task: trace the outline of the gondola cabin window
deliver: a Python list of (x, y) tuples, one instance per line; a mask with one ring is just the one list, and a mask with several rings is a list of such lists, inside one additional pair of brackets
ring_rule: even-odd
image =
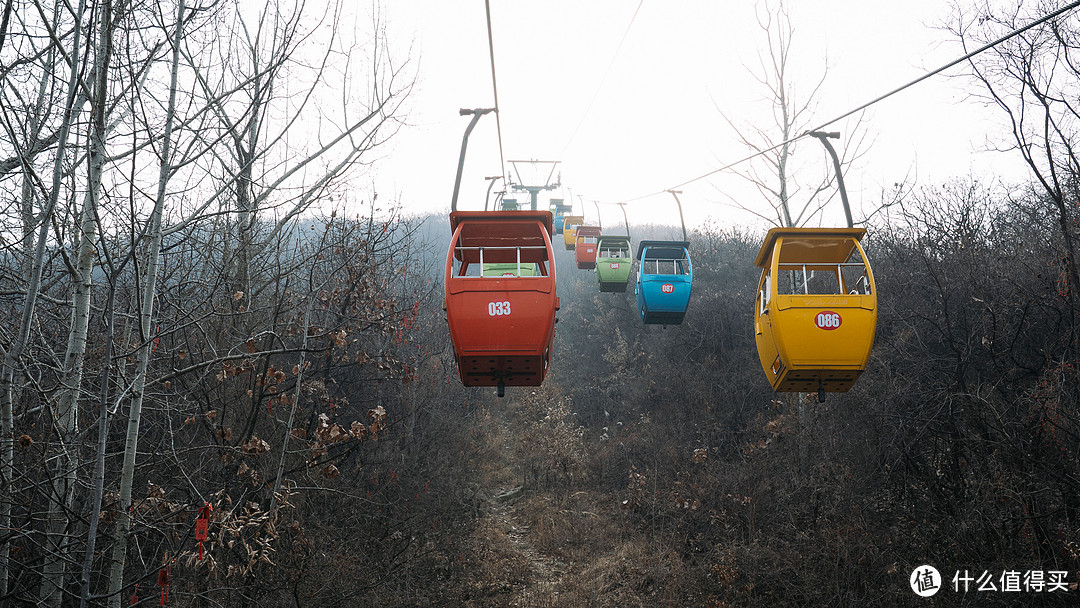
[(629, 250), (624, 247), (602, 247), (599, 254), (599, 257), (604, 258), (624, 258), (629, 257)]
[(770, 293), (771, 277), (767, 270), (765, 271), (761, 283), (761, 287), (759, 291), (759, 314), (763, 314), (767, 312), (770, 299)]
[(522, 277), (547, 276), (547, 264), (542, 262), (525, 261), (546, 253), (545, 248), (541, 246), (509, 247), (455, 247), (455, 254), (451, 277)]
[(689, 273), (689, 269), (684, 250), (679, 249), (651, 248), (647, 251), (647, 255), (642, 261), (642, 273), (647, 274), (672, 275), (685, 275)]
[(871, 285), (868, 276), (867, 270), (862, 258), (854, 251), (847, 263), (843, 264), (841, 268), (841, 273), (845, 292), (851, 295), (871, 295)]
[(861, 255), (856, 251), (844, 262), (832, 264), (779, 263), (777, 290), (780, 295), (870, 295), (870, 288), (866, 268)]

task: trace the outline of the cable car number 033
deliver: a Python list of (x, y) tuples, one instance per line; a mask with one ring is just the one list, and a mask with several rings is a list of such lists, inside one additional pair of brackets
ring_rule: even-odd
[(490, 302), (488, 305), (488, 310), (489, 316), (507, 316), (511, 314), (511, 307), (509, 301), (500, 301), (498, 302)]
[(831, 311), (824, 311), (816, 315), (815, 319), (815, 323), (818, 328), (825, 330), (832, 330), (838, 328), (842, 323), (842, 319), (839, 313)]

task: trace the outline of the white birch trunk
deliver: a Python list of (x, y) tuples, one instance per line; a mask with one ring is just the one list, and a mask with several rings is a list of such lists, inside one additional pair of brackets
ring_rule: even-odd
[(146, 376), (152, 351), (150, 336), (162, 237), (162, 218), (168, 180), (171, 172), (171, 149), (176, 103), (180, 48), (182, 42), (185, 7), (185, 0), (179, 0), (173, 44), (171, 79), (166, 124), (162, 143), (158, 187), (148, 235), (150, 241), (141, 310), (139, 315), (140, 337), (143, 343), (139, 355), (131, 401), (119, 490), (119, 514), (109, 576), (108, 595), (108, 607), (120, 608), (127, 554), (127, 545), (131, 524), (132, 486), (137, 449)]
[[(31, 282), (34, 268), (40, 265), (40, 258), (35, 262), (35, 227), (34, 202), (36, 197), (29, 171), (24, 171), (20, 199), (20, 215), (22, 230), (19, 275), (28, 286)], [(14, 476), (14, 429), (13, 406), (14, 377), (8, 378), (8, 372), (14, 370), (6, 361), (3, 366), (3, 377), (0, 382), (4, 387), (0, 395), (0, 480), (12, 480)], [(39, 117), (43, 114), (49, 79), (46, 75), (55, 69), (55, 51), (51, 51), (46, 55), (32, 117)], [(11, 530), (12, 488), (9, 481), (0, 491), (0, 530)], [(0, 548), (0, 598), (8, 593), (9, 550), (8, 543), (1, 543)], [(28, 150), (34, 148), (40, 135), (42, 121), (30, 120), (33, 127), (26, 142)], [(27, 167), (33, 167), (36, 154), (26, 153), (24, 162)], [(21, 351), (25, 346), (25, 339), (16, 347)], [(55, 22), (58, 3), (54, 9), (53, 17)]]
[[(7, 474), (4, 478), (7, 482), (0, 508), (0, 529), (9, 530), (13, 488), (10, 483), (14, 457), (13, 412), (15, 393), (19, 388), (16, 381), (23, 352), (28, 342), (43, 270), (50, 220), (59, 199), (69, 136), (79, 111), (78, 92), (82, 37), (82, 16), (86, 9), (86, 0), (80, 0), (72, 33), (72, 44), (69, 54), (69, 75), (66, 94), (65, 115), (58, 134), (52, 173), (51, 191), (38, 219), (37, 236), (27, 284), (18, 333), (5, 354), (0, 372), (0, 416), (2, 420), (3, 434), (0, 438), (0, 458), (4, 458), (1, 469)], [(0, 589), (6, 594), (8, 586), (10, 542), (0, 543)]]
[(81, 395), (92, 293), (92, 279), (97, 238), (97, 220), (103, 168), (106, 154), (105, 144), (106, 134), (105, 108), (108, 101), (108, 82), (112, 42), (112, 1), (105, 0), (101, 9), (94, 70), (95, 78), (92, 101), (87, 189), (82, 210), (72, 305), (72, 319), (54, 418), (54, 430), (58, 439), (59, 451), (52, 474), (46, 528), (46, 552), (39, 595), (42, 605), (48, 608), (61, 608), (68, 562), (76, 562), (72, 545), (71, 514), (74, 500), (79, 460), (76, 442), (78, 431), (78, 402)]
[[(62, 601), (63, 583), (66, 571), (65, 565), (70, 559), (70, 521), (68, 515), (71, 511), (79, 462), (75, 442), (78, 431), (77, 404), (81, 390), (89, 320), (95, 243), (97, 239), (95, 216), (97, 197), (92, 184), (83, 206), (71, 324), (60, 389), (53, 418), (54, 430), (57, 438), (58, 450), (51, 473), (46, 531), (46, 554), (39, 597), (42, 605), (51, 608), (59, 608)], [(101, 154), (91, 153), (92, 172), (100, 185)]]

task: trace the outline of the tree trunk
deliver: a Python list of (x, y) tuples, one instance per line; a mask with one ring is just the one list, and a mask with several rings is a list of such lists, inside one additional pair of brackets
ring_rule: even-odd
[[(53, 419), (59, 453), (51, 473), (46, 531), (46, 557), (43, 567), (40, 599), (43, 606), (60, 608), (66, 565), (70, 558), (70, 519), (79, 462), (76, 443), (78, 430), (77, 404), (81, 389), (87, 339), (91, 294), (94, 248), (97, 237), (95, 215), (96, 195), (92, 185), (83, 206), (73, 302), (72, 318), (60, 387)], [(96, 173), (100, 184), (100, 150), (91, 153), (91, 173)]]
[[(15, 393), (18, 389), (16, 380), (23, 352), (28, 342), (43, 270), (50, 219), (59, 199), (69, 136), (79, 110), (77, 103), (82, 39), (82, 22), (81, 17), (86, 10), (86, 0), (80, 0), (73, 29), (64, 118), (61, 123), (53, 165), (51, 190), (37, 223), (37, 237), (28, 275), (25, 297), (17, 335), (6, 352), (0, 372), (0, 419), (2, 419), (3, 435), (0, 439), (0, 457), (3, 461), (0, 467), (4, 474), (4, 496), (0, 504), (0, 529), (11, 530), (11, 507), (14, 489), (11, 484), (14, 458), (13, 415)], [(0, 591), (7, 592), (7, 581), (9, 573), (10, 541), (0, 544)]]
[[(245, 130), (235, 138), (235, 147), (239, 164), (235, 187), (237, 214), (237, 241), (233, 291), (249, 295), (249, 270), (254, 243), (254, 237), (258, 208), (253, 186), (254, 161), (258, 153), (257, 149), (260, 118), (262, 114), (262, 81), (256, 65), (250, 116)], [(239, 306), (242, 300), (236, 300), (234, 305)]]
[(162, 238), (162, 218), (168, 180), (172, 171), (171, 158), (171, 147), (175, 116), (180, 49), (183, 35), (184, 14), (186, 7), (185, 0), (180, 0), (177, 10), (177, 18), (174, 33), (170, 88), (167, 117), (161, 150), (158, 187), (147, 237), (150, 242), (143, 293), (139, 317), (141, 346), (133, 388), (125, 444), (119, 491), (119, 514), (112, 555), (108, 592), (108, 605), (112, 608), (120, 608), (127, 553), (127, 545), (131, 524), (132, 486), (147, 371), (152, 351), (151, 328)]
[(54, 424), (60, 452), (52, 476), (46, 530), (46, 560), (43, 568), (40, 594), (41, 604), (50, 608), (61, 608), (67, 563), (74, 562), (70, 515), (73, 506), (79, 461), (76, 443), (78, 431), (78, 404), (82, 383), (90, 313), (92, 281), (97, 233), (97, 224), (103, 168), (106, 155), (105, 145), (106, 133), (105, 109), (108, 101), (108, 82), (112, 43), (112, 1), (104, 0), (102, 4), (94, 70), (95, 80), (91, 111), (91, 125), (87, 188), (81, 218), (81, 226), (76, 258), (77, 262), (72, 303), (72, 319), (54, 418)]

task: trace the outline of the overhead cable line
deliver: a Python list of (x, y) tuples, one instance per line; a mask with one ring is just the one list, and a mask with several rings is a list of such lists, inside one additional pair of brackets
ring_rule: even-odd
[(913, 80), (817, 126), (801, 134), (780, 142), (770, 147), (762, 149), (750, 155), (703, 174), (670, 187), (652, 193), (621, 201), (624, 204), (660, 195), (706, 178), (758, 157), (783, 146), (794, 142), (865, 109), (944, 71), (1008, 40), (1032, 28), (1055, 18), (1080, 6), (1080, 0), (1075, 0), (1063, 7), (1027, 25), (1012, 31), (987, 44)]
[(597, 85), (591, 98), (580, 118), (574, 130), (561, 151), (559, 157), (564, 156), (566, 151), (574, 140), (577, 134), (587, 117), (616, 61), (625, 42), (632, 26), (645, 0), (640, 0), (629, 23), (626, 27), (618, 45), (605, 71)]
[(500, 165), (501, 175), (505, 176), (506, 172), (501, 133), (501, 124), (496, 79), (496, 72), (491, 19), (490, 4), (490, 0), (485, 0), (485, 5), (491, 72), (491, 76), (494, 100), (494, 104), (500, 159)]

